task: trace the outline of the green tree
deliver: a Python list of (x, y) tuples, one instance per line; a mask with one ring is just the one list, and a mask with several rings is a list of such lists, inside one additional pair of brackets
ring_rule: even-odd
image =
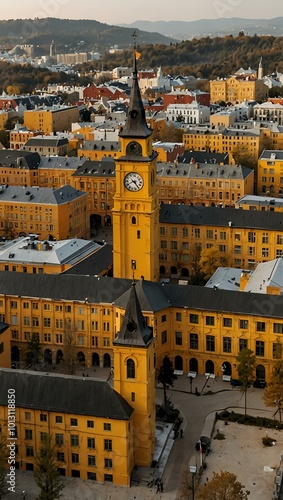
[(211, 480), (206, 483), (201, 489), (197, 495), (197, 500), (247, 500), (250, 493), (249, 491), (244, 491), (245, 486), (238, 481), (236, 475), (227, 471), (222, 471), (218, 473), (213, 472), (213, 476)]
[(166, 405), (167, 401), (167, 397), (166, 390), (168, 386), (169, 386), (173, 387), (174, 380), (178, 377), (174, 374), (174, 370), (173, 365), (171, 360), (168, 356), (164, 356), (162, 363), (158, 372), (157, 381), (163, 385), (164, 397), (164, 405)]
[(30, 341), (28, 342), (26, 354), (26, 364), (31, 365), (35, 368), (36, 364), (40, 363), (39, 362), (41, 351), (40, 344), (39, 335), (33, 332)]
[(190, 284), (195, 285), (204, 285), (205, 283), (204, 277), (201, 271), (200, 263), (201, 251), (201, 246), (196, 243), (189, 247), (189, 259), (191, 263), (192, 274), (190, 280)]
[(215, 247), (211, 247), (203, 250), (202, 249), (199, 263), (200, 267), (200, 270), (204, 276), (207, 281), (219, 267), (223, 267), (227, 264), (227, 260), (225, 256)]
[(9, 134), (5, 129), (1, 129), (0, 132), (0, 142), (3, 146), (4, 148), (8, 149), (10, 146)]
[(7, 460), (8, 454), (7, 443), (5, 438), (3, 434), (0, 434), (0, 500), (3, 498), (6, 492), (7, 482), (7, 476), (6, 478), (7, 470)]
[(283, 368), (282, 349), (282, 345), (280, 341), (277, 343), (276, 356), (276, 360), (273, 367), (270, 381), (267, 385), (264, 392), (263, 397), (264, 402), (268, 406), (277, 408), (275, 415), (278, 411), (279, 415), (279, 419), (281, 423), (281, 421), (283, 406)]
[(36, 483), (40, 489), (40, 493), (37, 500), (56, 500), (62, 497), (61, 492), (64, 487), (57, 469), (58, 465), (57, 458), (57, 446), (52, 443), (52, 436), (47, 433), (41, 444), (39, 452), (35, 457), (35, 463), (34, 478)]
[(242, 349), (239, 353), (236, 359), (238, 363), (237, 369), (239, 378), (242, 384), (241, 386), (241, 390), (244, 394), (244, 404), (245, 416), (247, 412), (247, 391), (250, 386), (253, 382), (255, 378), (256, 358), (252, 350), (248, 349)]

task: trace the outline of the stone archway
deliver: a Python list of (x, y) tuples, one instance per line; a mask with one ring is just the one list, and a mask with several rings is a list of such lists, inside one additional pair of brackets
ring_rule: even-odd
[(85, 356), (83, 352), (81, 351), (80, 350), (77, 354), (77, 357), (79, 364), (82, 364), (80, 365), (85, 366)]
[(221, 368), (222, 370), (223, 375), (231, 376), (232, 372), (232, 368), (230, 363), (228, 361), (224, 361)]
[(205, 373), (214, 374), (214, 365), (213, 361), (209, 360), (207, 360), (205, 364)]
[(98, 354), (99, 353), (93, 353), (92, 356), (92, 366), (100, 366), (100, 358)]
[(56, 364), (59, 364), (61, 361), (63, 357), (63, 353), (61, 349), (59, 349), (56, 354)]
[(177, 355), (175, 358), (174, 363), (175, 370), (178, 370), (183, 371), (183, 360), (182, 356)]
[(45, 349), (44, 352), (44, 362), (48, 364), (52, 364), (52, 353), (50, 349)]
[(196, 358), (191, 358), (189, 361), (189, 371), (190, 371), (198, 373), (198, 362)]
[(103, 357), (103, 367), (109, 367), (110, 369), (111, 365), (111, 359), (109, 354), (107, 353), (105, 353)]

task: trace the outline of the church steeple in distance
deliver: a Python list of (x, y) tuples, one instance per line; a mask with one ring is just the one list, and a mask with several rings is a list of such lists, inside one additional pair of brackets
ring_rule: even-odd
[(131, 137), (147, 138), (152, 134), (152, 130), (148, 126), (146, 121), (145, 112), (142, 100), (138, 83), (137, 61), (136, 52), (136, 32), (133, 33), (134, 43), (134, 47), (133, 60), (134, 58), (133, 76), (128, 113), (126, 123), (123, 129), (120, 133), (119, 136), (124, 138)]

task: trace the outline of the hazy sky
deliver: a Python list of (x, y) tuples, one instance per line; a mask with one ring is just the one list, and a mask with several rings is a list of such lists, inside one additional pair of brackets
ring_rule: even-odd
[(5, 0), (1, 4), (1, 19), (10, 19), (44, 17), (51, 17), (77, 19), (92, 19), (109, 24), (131, 23), (137, 20), (165, 21), (174, 20), (190, 21), (200, 19), (212, 19), (223, 17), (264, 18), (269, 19), (275, 17), (283, 16), (282, 0), (231, 0), (178, 0), (174, 1), (170, 0), (109, 0), (104, 2), (95, 0), (14, 0), (10, 2)]

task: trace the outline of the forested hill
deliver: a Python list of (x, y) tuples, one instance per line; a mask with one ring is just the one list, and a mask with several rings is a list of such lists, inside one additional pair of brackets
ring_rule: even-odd
[[(234, 73), (241, 67), (246, 69), (250, 67), (256, 70), (262, 56), (264, 70), (264, 74), (270, 74), (277, 70), (283, 73), (283, 37), (263, 36), (239, 36), (235, 37), (230, 36), (212, 38), (208, 37), (175, 43), (168, 46), (162, 45), (140, 45), (139, 49), (141, 56), (138, 62), (139, 68), (156, 68), (161, 66), (164, 74), (170, 73), (175, 76), (179, 74), (190, 75), (212, 79), (219, 77), (226, 77)], [(130, 53), (126, 51), (119, 54), (108, 55), (98, 64), (102, 63), (105, 70), (118, 66), (128, 65), (130, 58)]]
[[(236, 37), (227, 36), (225, 37), (196, 39), (188, 41), (166, 45), (140, 44), (139, 49), (141, 56), (138, 61), (139, 69), (157, 68), (161, 66), (164, 74), (170, 74), (176, 76), (180, 74), (187, 75), (193, 75), (201, 78), (214, 79), (218, 77), (227, 77), (235, 72), (241, 67), (246, 69), (250, 68), (257, 70), (261, 56), (265, 75), (278, 71), (283, 73), (283, 37), (259, 36), (240, 36)], [(28, 92), (33, 90), (34, 86), (45, 86), (49, 83), (54, 82), (62, 83), (69, 82), (87, 84), (91, 81), (91, 77), (78, 78), (78, 76), (67, 75), (63, 72), (55, 74), (50, 71), (26, 66), (14, 65), (2, 62), (0, 66), (0, 91), (5, 90), (8, 85), (19, 85), (21, 92)], [(77, 68), (81, 74), (87, 73), (90, 69), (111, 70), (118, 66), (132, 66), (132, 51), (128, 49), (122, 52), (114, 54), (105, 53), (99, 61), (92, 61)]]
[[(0, 21), (0, 46), (7, 49), (20, 44), (33, 44), (39, 56), (40, 52), (49, 54), (49, 46), (54, 39), (57, 49), (57, 53), (76, 51), (97, 51), (105, 52), (112, 46), (116, 44), (120, 47), (130, 47), (132, 40), (133, 28), (129, 28), (113, 26), (93, 20), (74, 20), (51, 18), (36, 18), (34, 19), (18, 19), (14, 20)], [(140, 43), (160, 43), (169, 44), (172, 39), (158, 33), (147, 32), (136, 29), (137, 35)]]

